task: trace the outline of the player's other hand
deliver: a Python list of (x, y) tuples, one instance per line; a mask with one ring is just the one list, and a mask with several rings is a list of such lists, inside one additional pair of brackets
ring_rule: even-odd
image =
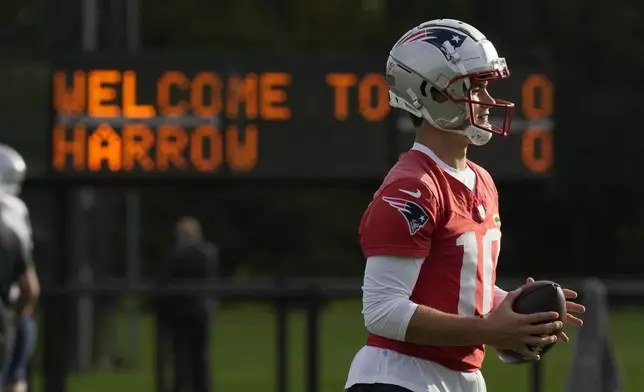
[(488, 340), (487, 344), (494, 346), (499, 349), (510, 349), (522, 354), (526, 359), (540, 360), (539, 352), (528, 349), (527, 345), (542, 347), (555, 342), (558, 336), (550, 334), (563, 328), (563, 323), (557, 320), (558, 312), (548, 312), (529, 314), (520, 314), (513, 311), (512, 304), (522, 290), (518, 289), (509, 293), (501, 304), (486, 317)]
[[(582, 314), (586, 311), (584, 306), (573, 301), (569, 301), (569, 299), (576, 299), (578, 296), (577, 292), (570, 289), (563, 288), (564, 294), (567, 300), (566, 305), (567, 310), (567, 314), (565, 318), (565, 324), (580, 327), (583, 325), (583, 321), (572, 313)], [(558, 340), (564, 342), (568, 342), (570, 339), (563, 330), (562, 330), (557, 333)], [(528, 277), (525, 283), (531, 283), (535, 282), (534, 278)]]

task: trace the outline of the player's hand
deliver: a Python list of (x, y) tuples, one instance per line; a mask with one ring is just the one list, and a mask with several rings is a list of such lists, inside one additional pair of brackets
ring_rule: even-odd
[[(582, 320), (571, 313), (582, 314), (585, 312), (585, 307), (582, 305), (572, 301), (566, 301), (567, 314), (565, 320), (565, 324), (568, 325), (569, 324), (580, 328), (583, 324), (583, 320)], [(578, 296), (577, 292), (569, 289), (563, 288), (564, 296), (565, 294), (566, 299), (576, 299)], [(570, 339), (565, 332), (562, 330), (557, 333), (558, 339), (564, 342), (568, 342)], [(528, 277), (525, 283), (531, 283), (535, 282), (534, 278)]]
[(563, 322), (555, 320), (559, 317), (557, 312), (546, 312), (530, 314), (520, 314), (513, 311), (512, 304), (521, 292), (520, 288), (509, 293), (499, 306), (486, 316), (489, 336), (489, 344), (499, 349), (510, 349), (522, 354), (526, 359), (539, 360), (538, 350), (530, 350), (527, 346), (542, 347), (554, 343), (558, 337), (550, 334), (563, 328)]

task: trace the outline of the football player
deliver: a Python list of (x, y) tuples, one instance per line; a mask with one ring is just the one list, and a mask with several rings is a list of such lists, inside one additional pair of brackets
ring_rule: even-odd
[(20, 154), (12, 148), (6, 145), (0, 144), (0, 218), (5, 226), (13, 232), (18, 240), (25, 256), (27, 267), (18, 280), (11, 288), (9, 299), (10, 304), (17, 312), (17, 331), (8, 365), (0, 376), (0, 391), (4, 388), (4, 392), (23, 392), (27, 390), (27, 367), (36, 339), (35, 323), (32, 314), (39, 291), (38, 279), (31, 259), (32, 247), (32, 231), (27, 206), (18, 196), (26, 173), (26, 165)]
[[(529, 359), (539, 360), (538, 350), (530, 351), (525, 345), (543, 346), (565, 337), (561, 331), (563, 326), (554, 312), (523, 315), (513, 312), (511, 306), (520, 289), (508, 293), (495, 286), (496, 265), (501, 243), (501, 224), (496, 186), (487, 171), (465, 158), (469, 144), (484, 146), (494, 134), (507, 135), (515, 104), (490, 97), (487, 85), (508, 78), (510, 74), (504, 58), (499, 57), (492, 43), (473, 26), (456, 20), (440, 19), (423, 23), (403, 35), (390, 52), (386, 68), (391, 105), (409, 112), (416, 128), (416, 141), (411, 150), (403, 154), (384, 180), (364, 214), (359, 229), (359, 240), (366, 258), (363, 289), (363, 316), (369, 333), (367, 344), (355, 355), (345, 387), (350, 392), (391, 392), (395, 391), (432, 392), (481, 392), (487, 389), (480, 371), (486, 346), (516, 350)], [(568, 312), (582, 312), (584, 307), (570, 302)], [(499, 111), (501, 121), (495, 124), (489, 112), (493, 109)], [(582, 321), (569, 314), (566, 321), (579, 326)], [(574, 292), (566, 290), (568, 298), (576, 296)]]

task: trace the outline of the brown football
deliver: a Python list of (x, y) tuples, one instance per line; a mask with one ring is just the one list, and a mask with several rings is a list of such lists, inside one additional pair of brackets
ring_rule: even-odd
[[(513, 310), (518, 313), (523, 314), (527, 314), (554, 311), (559, 314), (558, 320), (565, 322), (566, 310), (566, 298), (560, 285), (551, 281), (542, 280), (526, 284), (522, 287), (522, 291), (513, 303)], [(514, 364), (528, 363), (530, 361), (514, 350), (497, 350), (498, 357), (505, 363)], [(539, 355), (542, 357), (553, 348), (556, 342), (541, 348)], [(535, 350), (535, 347), (528, 347)]]

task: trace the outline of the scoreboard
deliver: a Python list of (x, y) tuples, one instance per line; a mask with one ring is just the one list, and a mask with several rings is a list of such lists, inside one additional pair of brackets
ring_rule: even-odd
[[(96, 179), (121, 178), (266, 178), (317, 178), (328, 179), (379, 178), (390, 168), (399, 153), (408, 149), (413, 141), (409, 118), (404, 112), (389, 108), (383, 56), (344, 54), (250, 54), (230, 53), (218, 55), (157, 54), (84, 56), (57, 62), (51, 71), (51, 95), (52, 123), (47, 135), (50, 147), (50, 174), (58, 178)], [(509, 137), (495, 136), (487, 146), (470, 148), (470, 157), (500, 179), (549, 177), (554, 162), (552, 142), (554, 88), (550, 72), (525, 64), (513, 65), (510, 57), (511, 78), (492, 85), (492, 95), (515, 102), (517, 107)]]

